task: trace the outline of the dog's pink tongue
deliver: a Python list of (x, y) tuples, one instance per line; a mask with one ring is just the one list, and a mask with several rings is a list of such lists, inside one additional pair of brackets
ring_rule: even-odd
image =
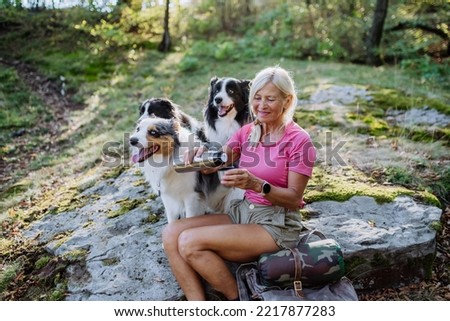
[(131, 159), (133, 163), (137, 163), (141, 160), (139, 159), (143, 159), (145, 153), (145, 149), (140, 149), (138, 153), (133, 154)]
[(227, 110), (227, 107), (224, 107), (220, 106), (218, 111), (218, 115), (220, 116), (224, 116), (227, 112), (228, 108)]

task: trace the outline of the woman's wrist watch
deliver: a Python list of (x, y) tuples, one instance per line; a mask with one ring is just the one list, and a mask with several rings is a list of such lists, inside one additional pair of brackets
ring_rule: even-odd
[(261, 186), (261, 193), (259, 193), (263, 196), (267, 195), (270, 191), (271, 189), (271, 185), (266, 181), (264, 181)]

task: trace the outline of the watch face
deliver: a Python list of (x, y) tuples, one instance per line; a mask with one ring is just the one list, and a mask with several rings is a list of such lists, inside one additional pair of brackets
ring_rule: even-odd
[(265, 194), (269, 193), (271, 189), (271, 185), (270, 184), (266, 182), (263, 186), (263, 193)]

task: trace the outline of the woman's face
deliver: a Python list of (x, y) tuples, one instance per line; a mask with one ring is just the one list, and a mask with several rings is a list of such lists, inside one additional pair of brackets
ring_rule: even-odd
[(289, 106), (290, 101), (291, 97), (284, 97), (283, 93), (274, 85), (270, 81), (256, 93), (253, 99), (252, 104), (253, 111), (260, 122), (265, 123), (271, 125), (280, 125), (283, 121), (284, 110)]

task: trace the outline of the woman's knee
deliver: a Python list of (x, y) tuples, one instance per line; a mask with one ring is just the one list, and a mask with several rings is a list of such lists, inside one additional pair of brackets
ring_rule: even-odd
[(165, 226), (162, 232), (162, 239), (163, 247), (166, 251), (172, 248), (178, 244), (178, 239), (180, 232), (180, 228), (176, 225), (178, 225), (177, 222), (172, 222)]
[(178, 249), (181, 256), (187, 261), (194, 259), (201, 249), (198, 241), (195, 236), (195, 231), (191, 230), (186, 230), (181, 232), (178, 238)]

